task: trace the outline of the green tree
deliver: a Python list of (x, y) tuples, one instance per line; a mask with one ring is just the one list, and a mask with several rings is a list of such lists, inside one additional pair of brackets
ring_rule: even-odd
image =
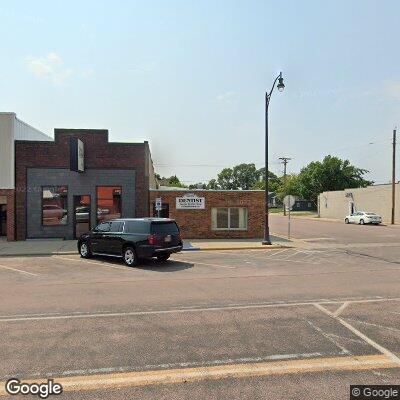
[(319, 194), (325, 191), (329, 191), (342, 190), (348, 188), (366, 187), (374, 183), (368, 180), (364, 179), (364, 175), (370, 171), (352, 165), (349, 160), (343, 160), (337, 157), (328, 155), (321, 161), (312, 162), (302, 169), (298, 177), (299, 193), (303, 198), (313, 201), (316, 205)]
[[(270, 171), (268, 171), (268, 175), (269, 191), (272, 192), (277, 192), (279, 189), (281, 185), (281, 180), (277, 175)], [(252, 189), (264, 190), (265, 189), (265, 185), (264, 178), (265, 168), (263, 167), (258, 170), (258, 178), (257, 182), (253, 185)]]
[(282, 201), (286, 195), (296, 195), (300, 196), (299, 181), (299, 175), (297, 174), (288, 174), (285, 181), (283, 177), (280, 178), (281, 183), (277, 191), (278, 198)]
[(211, 190), (215, 190), (219, 189), (218, 183), (217, 183), (216, 179), (211, 179), (208, 183), (206, 188)]
[(207, 185), (204, 183), (198, 182), (200, 183), (192, 184), (189, 185), (189, 189), (207, 189)]
[(170, 177), (162, 177), (158, 174), (155, 174), (155, 176), (161, 187), (162, 186), (177, 187), (186, 188), (187, 186), (181, 182), (177, 176), (175, 175), (174, 175)]
[(256, 186), (260, 179), (260, 170), (257, 169), (254, 163), (247, 164), (243, 163), (230, 168), (226, 168), (221, 171), (218, 175), (217, 183), (220, 188), (226, 190), (249, 190)]
[(233, 169), (231, 168), (224, 168), (218, 175), (217, 180), (217, 184), (220, 189), (229, 190), (237, 189), (237, 188), (234, 181), (233, 174)]
[(250, 190), (258, 181), (260, 172), (256, 168), (255, 164), (252, 163), (248, 164), (243, 163), (236, 166), (234, 166), (232, 170), (233, 174), (233, 178), (236, 189), (246, 190)]

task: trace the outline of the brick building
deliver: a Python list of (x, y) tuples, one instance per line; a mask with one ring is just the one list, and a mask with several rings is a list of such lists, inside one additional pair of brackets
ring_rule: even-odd
[(183, 238), (262, 238), (264, 226), (264, 206), (265, 192), (254, 190), (240, 190), (236, 191), (228, 190), (160, 190), (150, 189), (150, 208), (152, 216), (158, 216), (155, 208), (156, 198), (162, 198), (162, 208), (159, 216), (172, 218), (177, 221), (181, 229)]
[(79, 129), (55, 129), (54, 139), (18, 120), (14, 113), (0, 113), (0, 234), (6, 235), (8, 240), (18, 240), (48, 238), (74, 239), (106, 220), (120, 217), (125, 218), (144, 217), (157, 215), (155, 208), (156, 198), (162, 197), (161, 216), (176, 219), (185, 238), (259, 238), (263, 237), (264, 213), (264, 191), (184, 190), (160, 190), (156, 181), (148, 142), (136, 143), (110, 143), (107, 130)]
[(55, 129), (55, 140), (36, 142), (25, 140), (16, 140), (15, 145), (16, 168), (15, 173), (16, 188), (15, 205), (15, 236), (18, 241), (28, 238), (59, 238), (72, 239), (94, 227), (101, 221), (118, 217), (148, 217), (149, 187), (155, 187), (154, 172), (148, 143), (109, 143), (107, 130)]

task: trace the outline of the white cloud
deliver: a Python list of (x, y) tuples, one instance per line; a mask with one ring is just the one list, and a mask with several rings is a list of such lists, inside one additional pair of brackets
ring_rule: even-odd
[(234, 91), (227, 91), (216, 96), (216, 100), (219, 102), (227, 104), (230, 104), (234, 102), (236, 98), (236, 92)]
[(65, 84), (72, 74), (72, 70), (64, 67), (63, 62), (60, 56), (56, 53), (52, 52), (53, 53), (49, 53), (44, 57), (38, 57), (28, 56), (25, 61), (25, 65), (29, 71), (39, 78), (47, 79), (55, 85), (59, 86)]

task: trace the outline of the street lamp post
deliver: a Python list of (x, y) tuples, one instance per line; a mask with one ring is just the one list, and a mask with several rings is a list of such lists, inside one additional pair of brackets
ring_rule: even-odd
[(263, 245), (271, 245), (270, 237), (269, 232), (269, 206), (268, 201), (269, 197), (268, 188), (268, 183), (269, 179), (268, 174), (268, 112), (270, 100), (272, 94), (275, 87), (277, 80), (278, 82), (277, 87), (279, 91), (283, 91), (285, 86), (283, 82), (282, 71), (278, 76), (277, 76), (269, 93), (266, 91), (265, 98), (265, 173), (264, 177), (265, 185), (265, 219), (264, 234), (264, 238), (262, 242)]

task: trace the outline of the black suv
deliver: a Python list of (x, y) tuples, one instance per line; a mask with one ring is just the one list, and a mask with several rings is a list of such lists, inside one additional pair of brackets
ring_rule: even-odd
[(129, 266), (137, 265), (138, 259), (156, 257), (160, 261), (165, 261), (170, 257), (171, 253), (180, 252), (183, 246), (179, 228), (175, 221), (171, 219), (161, 218), (142, 218), (138, 219), (114, 219), (103, 222), (86, 234), (81, 235), (78, 241), (78, 249), (82, 258), (89, 258), (95, 255), (104, 255), (109, 256), (122, 257), (125, 263)]

